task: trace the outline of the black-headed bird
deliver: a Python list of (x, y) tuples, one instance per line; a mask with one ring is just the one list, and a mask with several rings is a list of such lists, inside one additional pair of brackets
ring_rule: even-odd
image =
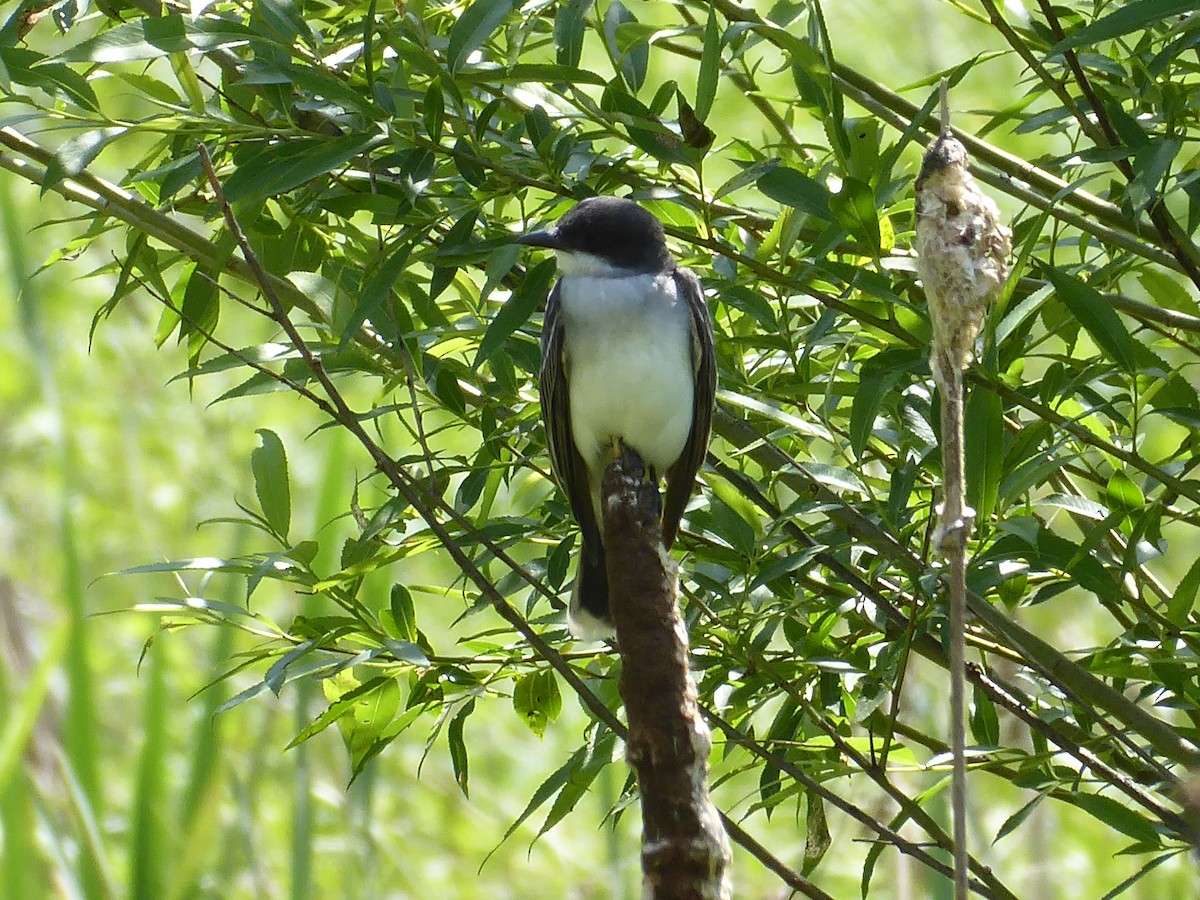
[(600, 501), (601, 478), (623, 444), (641, 456), (652, 479), (662, 472), (668, 481), (662, 508), (662, 543), (671, 548), (709, 442), (716, 381), (712, 320), (699, 280), (689, 269), (678, 267), (667, 251), (662, 225), (657, 218), (630, 199), (598, 196), (578, 203), (550, 229), (522, 235), (519, 243), (555, 250), (561, 276), (549, 295), (542, 334), (541, 406), (553, 472), (580, 526), (583, 550), (569, 608), (572, 633), (593, 640), (612, 634)]

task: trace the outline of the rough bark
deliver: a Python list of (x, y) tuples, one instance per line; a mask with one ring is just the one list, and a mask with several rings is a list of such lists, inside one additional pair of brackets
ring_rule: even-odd
[(699, 900), (731, 897), (729, 840), (706, 790), (711, 734), (697, 707), (695, 686), (689, 671), (687, 634), (678, 609), (676, 566), (661, 544), (659, 493), (655, 484), (646, 480), (642, 460), (627, 448), (606, 470), (602, 485), (604, 530), (612, 617), (622, 655), (621, 693), (629, 721), (627, 756), (637, 775), (643, 819), (643, 897), (659, 900)]

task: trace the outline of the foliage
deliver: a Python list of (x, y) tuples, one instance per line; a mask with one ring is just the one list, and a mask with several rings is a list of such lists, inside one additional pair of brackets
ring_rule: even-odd
[[(750, 831), (774, 810), (791, 809), (807, 823), (803, 876), (760, 848), (759, 858), (794, 888), (817, 897), (830, 821), (843, 814), (874, 841), (861, 867), (864, 895), (887, 845), (944, 875), (949, 839), (936, 801), (945, 768), (944, 725), (905, 701), (909, 673), (944, 668), (944, 606), (929, 540), (939, 484), (938, 425), (926, 357), (929, 329), (911, 258), (913, 164), (932, 129), (936, 74), (900, 93), (839, 61), (819, 3), (424, 2), (381, 4), (102, 4), (91, 12), (68, 0), (45, 21), (26, 3), (4, 25), (5, 168), (89, 208), (77, 249), (116, 229), (125, 252), (99, 268), (115, 285), (97, 326), (136, 291), (163, 304), (155, 339), (186, 344), (189, 382), (240, 376), (221, 400), (285, 390), (306, 398), (360, 443), (368, 467), (347, 510), (358, 532), (331, 557), (318, 534), (294, 520), (285, 443), (266, 426), (250, 461), (258, 501), (242, 511), (261, 539), (257, 553), (143, 565), (133, 572), (178, 572), (188, 591), (154, 606), (168, 622), (220, 621), (266, 639), (226, 674), (251, 670), (259, 679), (224, 704), (223, 710), (301, 679), (320, 678), (329, 708), (296, 734), (297, 745), (336, 723), (358, 775), (397, 739), (443, 734), (461, 790), (471, 788), (469, 718), (484, 704), (507, 701), (533, 730), (551, 729), (568, 691), (592, 716), (583, 746), (532, 797), (521, 820), (545, 809), (547, 828), (568, 813), (613, 759), (616, 654), (568, 642), (560, 610), (575, 540), (566, 505), (549, 482), (536, 402), (538, 307), (554, 274), (552, 261), (519, 258), (513, 234), (596, 192), (633, 195), (663, 219), (679, 256), (701, 272), (717, 323), (721, 386), (713, 449), (687, 523), (683, 582), (702, 699), (717, 733), (720, 770), (733, 787), (754, 779), (755, 797), (723, 799)], [(968, 379), (967, 480), (978, 516), (971, 568), (973, 782), (1011, 785), (995, 840), (1022, 829), (1047, 797), (1117, 833), (1139, 865), (1115, 895), (1197, 840), (1175, 791), (1197, 756), (1196, 532), (1200, 253), (1190, 239), (1200, 221), (1200, 82), (1195, 61), (1200, 19), (1187, 2), (1045, 5), (1023, 20), (986, 1), (958, 12), (991, 23), (1002, 47), (957, 61), (950, 86), (1017, 59), (1022, 81), (962, 138), (1011, 219), (1017, 258)], [(203, 142), (265, 277), (255, 276), (201, 171)], [(981, 897), (1013, 897), (1018, 877), (975, 847), (971, 867)], [(275, 623), (253, 605), (265, 580), (290, 586), (301, 612)], [(362, 584), (382, 570), (394, 584), (386, 606), (365, 601)], [(450, 636), (426, 625), (449, 597), (462, 609)], [(238, 603), (212, 592), (216, 574), (242, 580)], [(430, 563), (454, 565), (458, 581), (427, 582)], [(121, 159), (121, 188), (91, 172)]]

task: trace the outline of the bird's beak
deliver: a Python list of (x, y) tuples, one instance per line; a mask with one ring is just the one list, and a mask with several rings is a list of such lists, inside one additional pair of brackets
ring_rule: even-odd
[(531, 232), (520, 236), (516, 240), (517, 243), (530, 246), (546, 248), (554, 250), (562, 249), (562, 245), (557, 233), (553, 230)]

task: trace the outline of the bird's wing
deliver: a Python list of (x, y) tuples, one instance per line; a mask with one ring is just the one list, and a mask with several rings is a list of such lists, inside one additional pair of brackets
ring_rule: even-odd
[(674, 542), (681, 518), (689, 500), (696, 476), (705, 458), (709, 441), (717, 380), (712, 318), (699, 281), (690, 270), (681, 268), (673, 274), (678, 293), (685, 302), (691, 314), (692, 359), (694, 374), (693, 413), (691, 428), (681, 456), (666, 472), (668, 482), (663, 507), (662, 533), (664, 546), (669, 549)]
[(561, 279), (550, 293), (546, 307), (541, 341), (542, 365), (539, 382), (539, 394), (548, 450), (554, 475), (564, 493), (582, 532), (584, 548), (594, 564), (601, 558), (602, 549), (601, 536), (590, 494), (587, 468), (576, 446), (571, 428), (568, 381), (568, 365), (565, 355), (564, 327), (560, 294)]

